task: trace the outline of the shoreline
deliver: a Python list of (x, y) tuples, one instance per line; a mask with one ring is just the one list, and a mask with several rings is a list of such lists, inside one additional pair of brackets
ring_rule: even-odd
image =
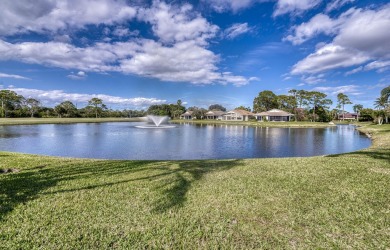
[(32, 249), (44, 246), (48, 248), (110, 248), (114, 241), (117, 248), (145, 248), (164, 245), (170, 248), (188, 248), (192, 246), (210, 249), (223, 248), (251, 249), (260, 246), (274, 249), (305, 248), (345, 248), (384, 249), (390, 245), (387, 220), (390, 213), (388, 190), (390, 190), (390, 124), (380, 125), (367, 125), (358, 128), (361, 132), (371, 134), (373, 139), (371, 147), (357, 151), (342, 154), (307, 157), (161, 161), (109, 160), (58, 157), (6, 152), (0, 152), (0, 213), (0, 245), (8, 249)]

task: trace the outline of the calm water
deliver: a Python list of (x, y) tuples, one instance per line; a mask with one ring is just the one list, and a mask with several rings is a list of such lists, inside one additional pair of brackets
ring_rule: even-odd
[(92, 124), (49, 125), (0, 126), (0, 151), (11, 151), (47, 155), (86, 158), (125, 159), (208, 159), (241, 158), (279, 157), (310, 156), (340, 153), (353, 151), (368, 147), (371, 142), (367, 137), (355, 130), (353, 126), (341, 126), (326, 128), (260, 128), (240, 126), (210, 125), (193, 125), (185, 124), (169, 129), (143, 129), (134, 127), (142, 123), (96, 123)]

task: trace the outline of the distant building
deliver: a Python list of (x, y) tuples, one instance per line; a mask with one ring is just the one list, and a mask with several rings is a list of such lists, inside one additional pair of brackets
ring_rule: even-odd
[(338, 114), (338, 120), (357, 120), (358, 116), (358, 114), (356, 113), (351, 113), (345, 112), (343, 117), (343, 114)]
[(194, 119), (193, 114), (192, 116), (193, 112), (194, 111), (186, 111), (186, 112), (181, 115), (180, 114), (180, 119), (188, 120), (193, 119)]
[(253, 113), (246, 110), (236, 109), (231, 111), (230, 111), (225, 114), (222, 116), (222, 120), (227, 121), (248, 121), (250, 117), (253, 117), (254, 115)]
[(254, 114), (254, 115), (258, 121), (291, 121), (292, 116), (294, 116), (294, 115), (288, 112), (282, 110), (276, 109), (271, 109), (271, 110), (264, 112)]
[(227, 113), (223, 111), (209, 111), (205, 114), (207, 120), (208, 119), (221, 120), (223, 119), (223, 115)]

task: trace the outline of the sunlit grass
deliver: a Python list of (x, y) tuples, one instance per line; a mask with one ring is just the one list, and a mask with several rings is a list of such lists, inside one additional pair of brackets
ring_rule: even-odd
[(374, 144), (368, 149), (346, 154), (321, 157), (296, 158), (189, 161), (114, 161), (55, 158), (4, 152), (0, 154), (0, 169), (9, 168), (21, 169), (18, 173), (0, 174), (0, 249), (100, 249), (115, 248), (124, 249), (165, 248), (169, 249), (218, 248), (232, 248), (247, 249), (254, 248), (277, 249), (295, 248), (334, 249), (388, 249), (390, 244), (390, 125), (377, 126), (372, 124), (361, 129), (372, 135)]

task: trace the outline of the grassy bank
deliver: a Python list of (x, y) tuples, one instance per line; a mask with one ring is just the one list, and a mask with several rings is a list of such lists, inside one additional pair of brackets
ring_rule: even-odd
[(139, 121), (139, 118), (0, 118), (0, 126), (3, 125), (23, 125), (46, 124), (60, 124), (81, 123), (89, 123), (112, 122), (122, 122)]
[(390, 247), (390, 125), (377, 126), (373, 125), (360, 128), (373, 136), (373, 146), (368, 149), (346, 154), (321, 157), (295, 158), (191, 161), (116, 161), (69, 159), (0, 152), (0, 169), (13, 168), (21, 171), (8, 174), (0, 174), (0, 249), (98, 249), (117, 248), (121, 249), (154, 248), (237, 248), (244, 249), (255, 248), (278, 249), (318, 248), (386, 249)]
[(248, 126), (269, 127), (301, 127), (305, 128), (312, 127), (323, 127), (334, 126), (336, 125), (330, 125), (329, 123), (313, 122), (268, 122), (246, 121), (230, 121), (210, 120), (173, 120), (170, 122), (179, 124), (182, 123), (188, 123), (195, 124), (208, 125), (212, 124), (217, 125), (241, 125)]

